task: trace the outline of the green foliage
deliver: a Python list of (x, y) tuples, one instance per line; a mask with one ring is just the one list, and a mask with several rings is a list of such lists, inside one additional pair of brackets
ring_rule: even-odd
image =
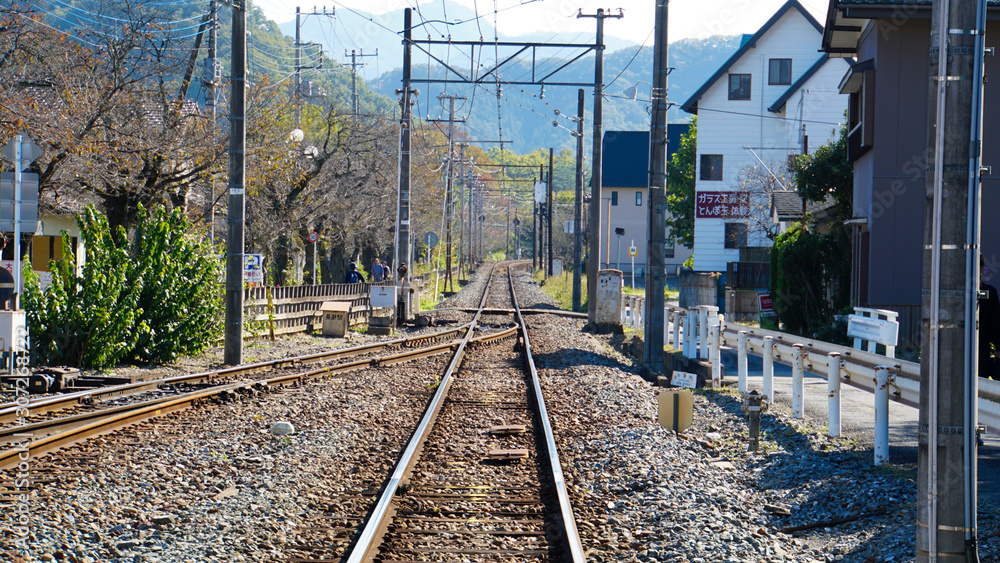
[(681, 137), (680, 147), (667, 164), (667, 204), (669, 215), (666, 221), (666, 225), (672, 241), (678, 241), (690, 247), (694, 241), (694, 217), (696, 154), (697, 130), (697, 119), (695, 115), (691, 121), (689, 132)]
[(826, 235), (815, 234), (798, 224), (776, 238), (771, 254), (771, 292), (774, 297), (775, 309), (786, 330), (796, 334), (811, 334), (828, 323), (833, 314), (848, 305), (850, 281), (850, 245), (844, 229), (836, 228)]
[(160, 207), (152, 217), (141, 209), (138, 225), (131, 242), (123, 228), (112, 230), (105, 218), (89, 207), (77, 220), (88, 257), (79, 275), (68, 236), (63, 237), (64, 259), (52, 262), (52, 285), (43, 293), (34, 274), (25, 276), (25, 305), (33, 346), (33, 358), (36, 363), (73, 365), (92, 368), (106, 368), (122, 361), (161, 362), (202, 351), (219, 334), (222, 303), (218, 266), (208, 248), (186, 236), (190, 225), (179, 209), (169, 213)]
[(813, 154), (799, 155), (792, 161), (792, 170), (799, 195), (808, 201), (821, 202), (831, 196), (837, 205), (837, 218), (842, 219), (850, 218), (852, 211), (853, 187), (853, 164), (847, 159), (847, 127), (842, 125), (838, 139), (818, 148)]

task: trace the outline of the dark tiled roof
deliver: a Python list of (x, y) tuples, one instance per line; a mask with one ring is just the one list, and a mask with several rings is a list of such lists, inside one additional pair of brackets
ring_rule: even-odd
[(816, 30), (822, 35), (824, 28), (797, 0), (789, 0), (748, 40), (744, 40), (740, 48), (685, 102), (680, 107), (688, 113), (697, 113), (697, 102), (715, 82), (725, 75), (732, 66), (751, 48), (755, 47), (758, 40), (770, 30), (781, 18), (787, 12), (792, 9), (797, 9)]
[[(802, 204), (802, 200), (796, 192), (792, 191), (776, 191), (772, 193), (772, 205), (773, 215), (780, 221), (797, 221), (801, 220), (803, 213)], [(807, 202), (806, 207), (806, 211), (814, 215), (822, 215), (824, 211), (828, 210), (835, 205), (835, 201), (831, 198), (827, 198), (824, 202)]]
[[(648, 187), (649, 145), (649, 131), (605, 131), (603, 142), (602, 173), (602, 187), (643, 188)], [(686, 124), (669, 124), (667, 129), (668, 145), (668, 160), (676, 151), (680, 144), (680, 137), (688, 132), (690, 126)]]

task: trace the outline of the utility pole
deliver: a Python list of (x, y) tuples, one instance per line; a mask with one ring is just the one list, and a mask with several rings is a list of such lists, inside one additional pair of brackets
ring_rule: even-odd
[[(309, 69), (321, 69), (323, 55), (322, 44), (313, 42), (301, 43), (301, 11), (300, 7), (296, 7), (295, 32), (295, 66), (294, 71), (295, 77), (294, 86), (295, 108), (295, 125), (298, 126), (301, 121), (302, 88), (301, 71)], [(317, 65), (304, 67), (301, 62), (303, 46), (320, 46), (320, 52), (319, 62)], [(335, 10), (327, 14), (325, 6), (322, 13), (318, 12), (314, 7), (314, 12), (305, 15), (324, 15), (332, 17), (335, 15)]]
[[(454, 166), (455, 158), (454, 153), (455, 121), (464, 122), (464, 120), (455, 120), (455, 100), (465, 100), (466, 98), (443, 93), (438, 96), (439, 100), (449, 99), (449, 107), (448, 152), (446, 174), (446, 189), (445, 214), (446, 224), (445, 228), (446, 234), (445, 244), (446, 248), (446, 262), (445, 287), (449, 287), (448, 291), (454, 292), (452, 270), (452, 229), (454, 217)], [(459, 264), (461, 269), (461, 248), (459, 254)], [(439, 120), (427, 120), (427, 122), (435, 122)]]
[[(218, 85), (220, 81), (221, 74), (217, 57), (218, 13), (218, 0), (210, 0), (210, 24), (208, 50), (202, 77), (203, 85), (209, 89), (206, 98), (206, 103), (212, 122), (211, 130), (212, 138), (215, 139), (217, 128)], [(214, 211), (215, 189), (215, 173), (212, 173), (208, 187), (209, 191), (206, 203), (205, 214), (209, 223), (210, 243), (214, 249), (215, 237), (215, 216)]]
[(582, 272), (582, 257), (583, 237), (582, 214), (583, 185), (584, 181), (583, 158), (584, 138), (583, 134), (585, 93), (581, 87), (578, 91), (578, 103), (577, 128), (575, 135), (577, 139), (576, 156), (576, 172), (574, 210), (574, 252), (572, 298), (572, 311), (581, 312)]
[[(468, 242), (467, 246), (468, 254), (468, 259), (467, 263), (470, 271), (470, 274), (475, 263), (474, 256), (474, 247), (475, 245), (473, 213), (474, 209), (474, 196), (473, 169), (471, 166), (464, 179), (467, 186), (468, 214)], [(469, 162), (474, 166), (474, 159)]]
[[(351, 61), (350, 65), (352, 70), (352, 110), (355, 120), (360, 113), (359, 108), (359, 98), (357, 90), (357, 68), (366, 66), (366, 63), (360, 62), (362, 63), (357, 62), (357, 58), (372, 57), (378, 57), (378, 52), (377, 48), (374, 54), (364, 54), (362, 49), (360, 53), (356, 53), (356, 51), (352, 49), (350, 53)], [(345, 48), (345, 57), (347, 56), (347, 52)]]
[(459, 196), (458, 214), (459, 220), (459, 278), (461, 281), (465, 264), (465, 248), (464, 244), (465, 240), (464, 234), (465, 230), (464, 221), (464, 215), (463, 211), (465, 202), (464, 189), (465, 165), (465, 151), (466, 143), (459, 143), (459, 171), (457, 175), (459, 182), (458, 190)]
[(645, 343), (645, 363), (656, 372), (661, 372), (663, 368), (665, 286), (665, 258), (666, 236), (665, 218), (666, 202), (666, 163), (668, 151), (667, 125), (668, 69), (668, 0), (657, 0), (655, 19), (654, 53), (652, 86), (649, 167), (648, 224), (646, 288)]
[(986, 1), (941, 0), (933, 3), (929, 77), (928, 149), (934, 160), (927, 176), (927, 193), (924, 238), (923, 319), (920, 390), (916, 559), (919, 563), (945, 561), (977, 562), (977, 457), (975, 436), (977, 423), (978, 370), (976, 314), (979, 285), (980, 199), (980, 159), (982, 116), (983, 66)]
[[(603, 95), (604, 18), (619, 18), (624, 17), (620, 9), (618, 15), (606, 15), (603, 9), (598, 9), (596, 15), (584, 15), (580, 9), (577, 17), (593, 17), (597, 19), (594, 104), (593, 109), (594, 121), (593, 136), (592, 191), (590, 209), (591, 256), (588, 262), (588, 325), (596, 326), (597, 298), (597, 282), (600, 254), (599, 244), (594, 244), (593, 241), (599, 241), (601, 224), (600, 209), (602, 182), (602, 146), (603, 140), (602, 129)], [(597, 246), (597, 253), (593, 251)]]
[(244, 294), (243, 287), (245, 216), (245, 159), (246, 131), (245, 127), (246, 27), (246, 0), (235, 0), (233, 4), (232, 29), (232, 64), (230, 120), (231, 126), (229, 154), (229, 188), (227, 222), (227, 253), (224, 364), (237, 365), (242, 363), (243, 340), (242, 335)]
[[(411, 120), (411, 94), (419, 94), (410, 90), (412, 35), (412, 8), (404, 8), (404, 40), (402, 89), (396, 92), (401, 95), (399, 186), (396, 237), (396, 267), (408, 261), (411, 252), (410, 227), (410, 164)], [(396, 285), (404, 292), (409, 289), (408, 280), (402, 280), (397, 276)], [(408, 319), (409, 311), (405, 310), (398, 313), (400, 319)], [(401, 295), (399, 299), (405, 302), (405, 297)]]
[(553, 276), (553, 235), (552, 231), (553, 215), (553, 187), (554, 169), (553, 165), (554, 161), (554, 148), (550, 147), (549, 156), (549, 168), (548, 173), (549, 181), (547, 184), (547, 244), (548, 248), (547, 261), (547, 276)]

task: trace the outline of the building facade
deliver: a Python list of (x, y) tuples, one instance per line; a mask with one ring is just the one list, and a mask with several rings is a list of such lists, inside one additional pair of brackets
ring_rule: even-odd
[(755, 34), (745, 37), (740, 48), (712, 77), (681, 106), (687, 112), (698, 115), (694, 271), (725, 272), (729, 262), (740, 261), (741, 250), (768, 247), (779, 228), (772, 219), (773, 193), (794, 190), (787, 170), (790, 157), (806, 153), (836, 138), (845, 119), (848, 98), (839, 94), (838, 85), (851, 63), (819, 52), (824, 27), (796, 0), (789, 0)]

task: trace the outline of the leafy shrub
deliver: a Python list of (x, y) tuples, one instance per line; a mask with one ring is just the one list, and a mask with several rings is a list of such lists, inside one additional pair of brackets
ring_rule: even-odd
[(137, 228), (131, 241), (123, 229), (111, 230), (106, 219), (91, 207), (76, 219), (88, 257), (79, 275), (68, 236), (63, 236), (63, 259), (52, 262), (52, 285), (43, 292), (29, 264), (25, 264), (25, 305), (32, 342), (32, 355), (35, 363), (72, 365), (93, 368), (106, 368), (122, 361), (157, 362), (169, 361), (180, 355), (198, 353), (219, 335), (222, 303), (218, 266), (207, 247), (192, 240), (187, 234), (190, 225), (179, 210), (168, 213), (162, 207), (151, 216), (141, 209)]
[(827, 235), (813, 233), (798, 224), (776, 238), (771, 254), (771, 289), (778, 317), (788, 331), (799, 335), (813, 332), (830, 322), (835, 312), (848, 306), (850, 281), (850, 245), (843, 229), (835, 228)]

